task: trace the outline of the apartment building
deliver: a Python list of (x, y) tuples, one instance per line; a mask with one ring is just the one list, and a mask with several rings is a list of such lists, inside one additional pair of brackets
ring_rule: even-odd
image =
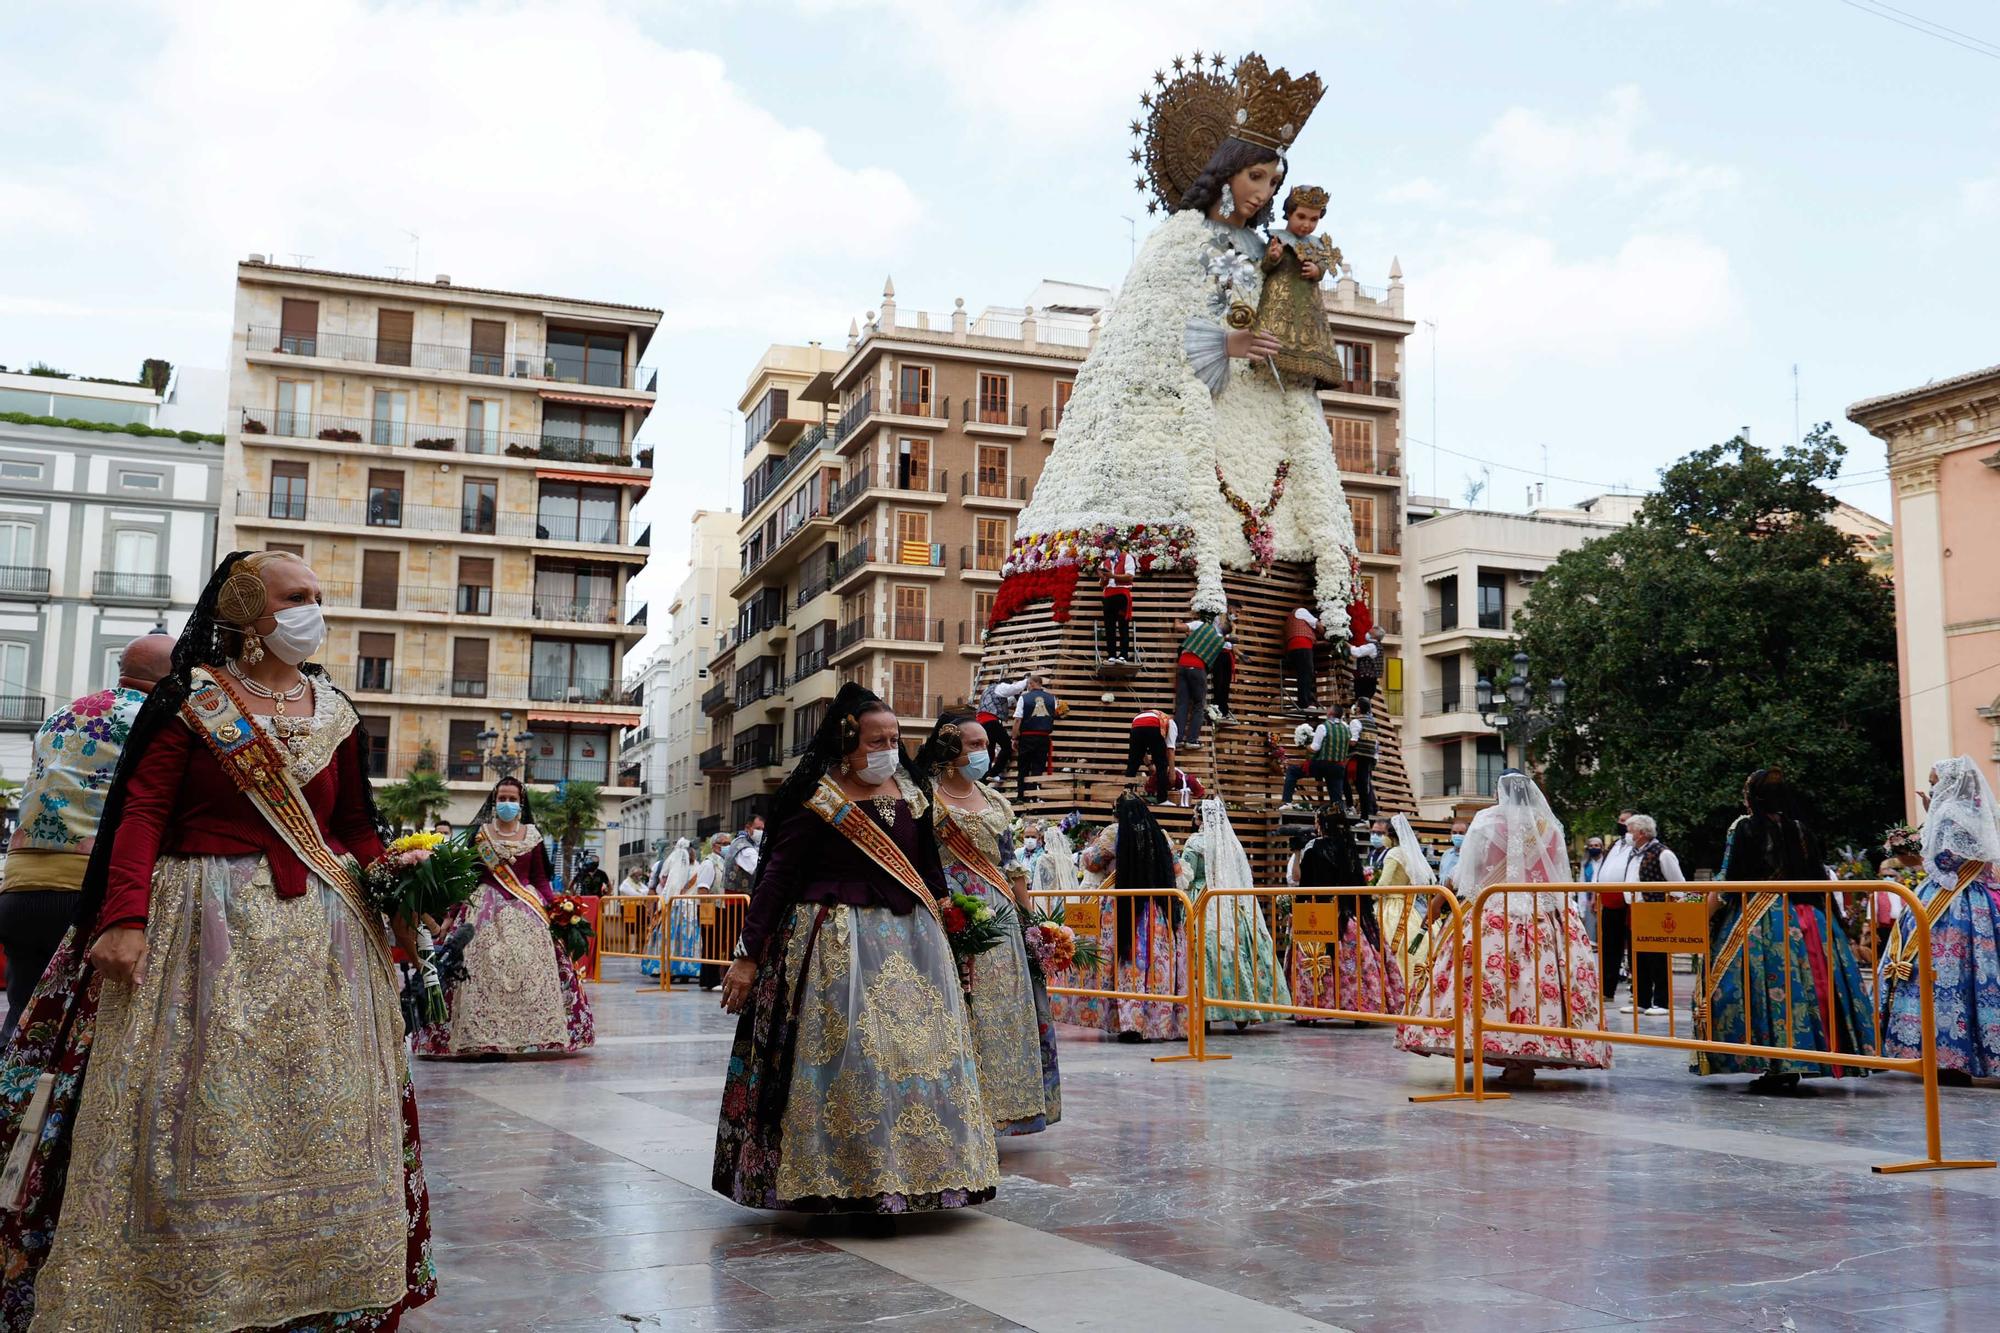
[(601, 783), (606, 822), (629, 795), (614, 764), (619, 730), (640, 720), (624, 699), (620, 668), (625, 651), (645, 633), (646, 608), (625, 609), (625, 583), (647, 558), (651, 533), (632, 531), (631, 509), (651, 483), (651, 451), (634, 442), (655, 401), (656, 373), (640, 363), (662, 312), (646, 307), (455, 285), (445, 274), (426, 282), (280, 266), (253, 255), (237, 272), (220, 533), (226, 547), (288, 549), (308, 559), (322, 579), (331, 633), (321, 659), (355, 699), (371, 734), (370, 772), (387, 779), (435, 765), (451, 784), (453, 819), (466, 819), (499, 773), (520, 770), (534, 783)]
[(1382, 689), (1389, 714), (1401, 714), (1404, 689), (1403, 517), (1407, 493), (1403, 399), (1407, 339), (1416, 326), (1404, 314), (1405, 291), (1400, 261), (1392, 261), (1387, 288), (1370, 288), (1356, 281), (1350, 264), (1325, 288), (1324, 301), (1343, 375), (1341, 383), (1320, 393), (1356, 536), (1362, 597), (1384, 634)]
[(626, 804), (621, 814), (625, 844), (620, 857), (626, 864), (649, 855), (655, 840), (703, 836), (714, 829), (701, 827), (707, 804), (707, 783), (696, 766), (699, 754), (710, 746), (713, 725), (699, 703), (708, 686), (716, 627), (735, 624), (735, 605), (728, 592), (737, 571), (737, 512), (697, 510), (692, 519), (689, 569), (668, 606), (669, 641), (638, 671), (627, 697), (643, 714), (639, 728), (625, 733), (622, 763), (643, 794)]
[[(53, 708), (116, 682), (116, 658), (126, 641), (159, 627), (178, 635), (213, 569), (224, 454), (216, 422), (182, 432), (171, 428), (175, 388), (56, 375), (0, 372), (0, 425), (0, 779), (24, 779), (33, 733)], [(52, 424), (60, 420), (120, 427), (115, 432)]]
[(1405, 576), (1420, 601), (1410, 609), (1422, 617), (1415, 629), (1417, 686), (1406, 693), (1402, 710), (1408, 770), (1414, 775), (1420, 814), (1428, 818), (1449, 818), (1462, 807), (1490, 800), (1506, 760), (1502, 739), (1480, 719), (1475, 696), (1475, 650), (1481, 641), (1506, 641), (1512, 636), (1514, 619), (1541, 573), (1564, 552), (1630, 523), (1643, 499), (1640, 495), (1600, 495), (1569, 506), (1538, 506), (1521, 514), (1453, 507), (1417, 496), (1410, 501)]
[(711, 782), (710, 813), (735, 824), (760, 807), (816, 731), (840, 682), (856, 680), (887, 698), (912, 732), (972, 696), (986, 622), (1017, 517), (1045, 463), (1069, 391), (1110, 293), (1102, 288), (1044, 281), (1022, 306), (930, 313), (899, 308), (890, 283), (878, 309), (852, 327), (846, 348), (773, 347), (752, 371), (739, 406), (745, 417), (745, 475), (736, 625), (720, 639), (703, 711), (727, 726), (729, 741), (710, 744), (698, 763)]

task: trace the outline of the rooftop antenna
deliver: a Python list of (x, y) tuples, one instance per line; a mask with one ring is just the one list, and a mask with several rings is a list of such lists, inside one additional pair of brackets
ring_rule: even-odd
[(1136, 219), (1128, 215), (1120, 215), (1122, 219), (1128, 222), (1128, 227), (1130, 243), (1130, 254), (1128, 260), (1128, 265), (1136, 262)]
[(1792, 374), (1794, 394), (1794, 441), (1803, 439), (1801, 430), (1800, 407), (1799, 366), (1795, 362), (1792, 366)]
[(405, 272), (409, 271), (402, 266), (386, 265), (385, 269), (391, 273), (393, 278), (400, 280)]
[(291, 256), (294, 261), (294, 266), (303, 268), (314, 257), (310, 255), (291, 252)]
[(1438, 321), (1427, 319), (1422, 322), (1431, 330), (1431, 411), (1432, 415), (1431, 434), (1431, 445), (1433, 472), (1433, 490), (1437, 492), (1439, 485), (1439, 446), (1438, 423), (1437, 335)]
[(406, 229), (399, 229), (410, 238), (413, 244), (413, 263), (411, 267), (412, 280), (421, 281), (420, 244), (420, 237), (417, 232)]

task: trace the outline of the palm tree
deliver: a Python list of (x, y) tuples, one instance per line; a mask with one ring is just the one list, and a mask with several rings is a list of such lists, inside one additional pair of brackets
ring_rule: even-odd
[(597, 828), (599, 820), (599, 784), (583, 781), (570, 781), (553, 790), (530, 790), (528, 794), (530, 810), (537, 828), (546, 836), (556, 839), (563, 851), (563, 885), (568, 892), (573, 884), (575, 856), (586, 836)]
[(389, 784), (376, 790), (377, 809), (391, 824), (400, 827), (421, 828), (447, 807), (450, 800), (450, 793), (443, 778), (432, 768), (419, 768), (411, 770), (403, 781)]

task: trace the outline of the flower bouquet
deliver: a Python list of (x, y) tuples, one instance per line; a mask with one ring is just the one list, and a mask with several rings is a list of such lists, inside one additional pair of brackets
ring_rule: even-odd
[(972, 996), (971, 959), (998, 946), (1005, 938), (1014, 921), (1013, 914), (1005, 909), (995, 909), (977, 895), (955, 892), (939, 903), (939, 915), (959, 970), (961, 985), (969, 1003)]
[(1101, 950), (1095, 938), (1078, 937), (1073, 929), (1064, 924), (1060, 907), (1054, 911), (1036, 910), (1024, 934), (1031, 971), (1044, 981), (1055, 972), (1071, 969), (1092, 972), (1102, 963)]
[[(393, 921), (401, 920), (414, 927), (441, 920), (451, 909), (469, 901), (480, 886), (481, 861), (472, 846), (433, 833), (412, 833), (390, 842), (383, 856), (362, 873), (363, 892), (371, 906)], [(446, 1003), (434, 949), (422, 948), (415, 960), (419, 974), (421, 997), (415, 1008), (425, 1022), (442, 1022), (446, 1016)]]
[(551, 934), (573, 962), (581, 959), (589, 952), (593, 938), (593, 931), (583, 905), (574, 897), (566, 894), (558, 897), (548, 910)]
[(1897, 824), (1885, 832), (1883, 840), (1885, 851), (1889, 858), (1904, 860), (1921, 858), (1922, 849), (1921, 836), (1916, 828), (1908, 824)]

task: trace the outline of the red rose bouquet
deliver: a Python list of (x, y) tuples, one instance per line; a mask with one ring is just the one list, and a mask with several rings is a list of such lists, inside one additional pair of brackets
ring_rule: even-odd
[(939, 916), (957, 964), (963, 989), (969, 1003), (972, 993), (970, 960), (998, 946), (1013, 927), (1015, 918), (1004, 909), (996, 910), (979, 896), (955, 892), (939, 902)]

